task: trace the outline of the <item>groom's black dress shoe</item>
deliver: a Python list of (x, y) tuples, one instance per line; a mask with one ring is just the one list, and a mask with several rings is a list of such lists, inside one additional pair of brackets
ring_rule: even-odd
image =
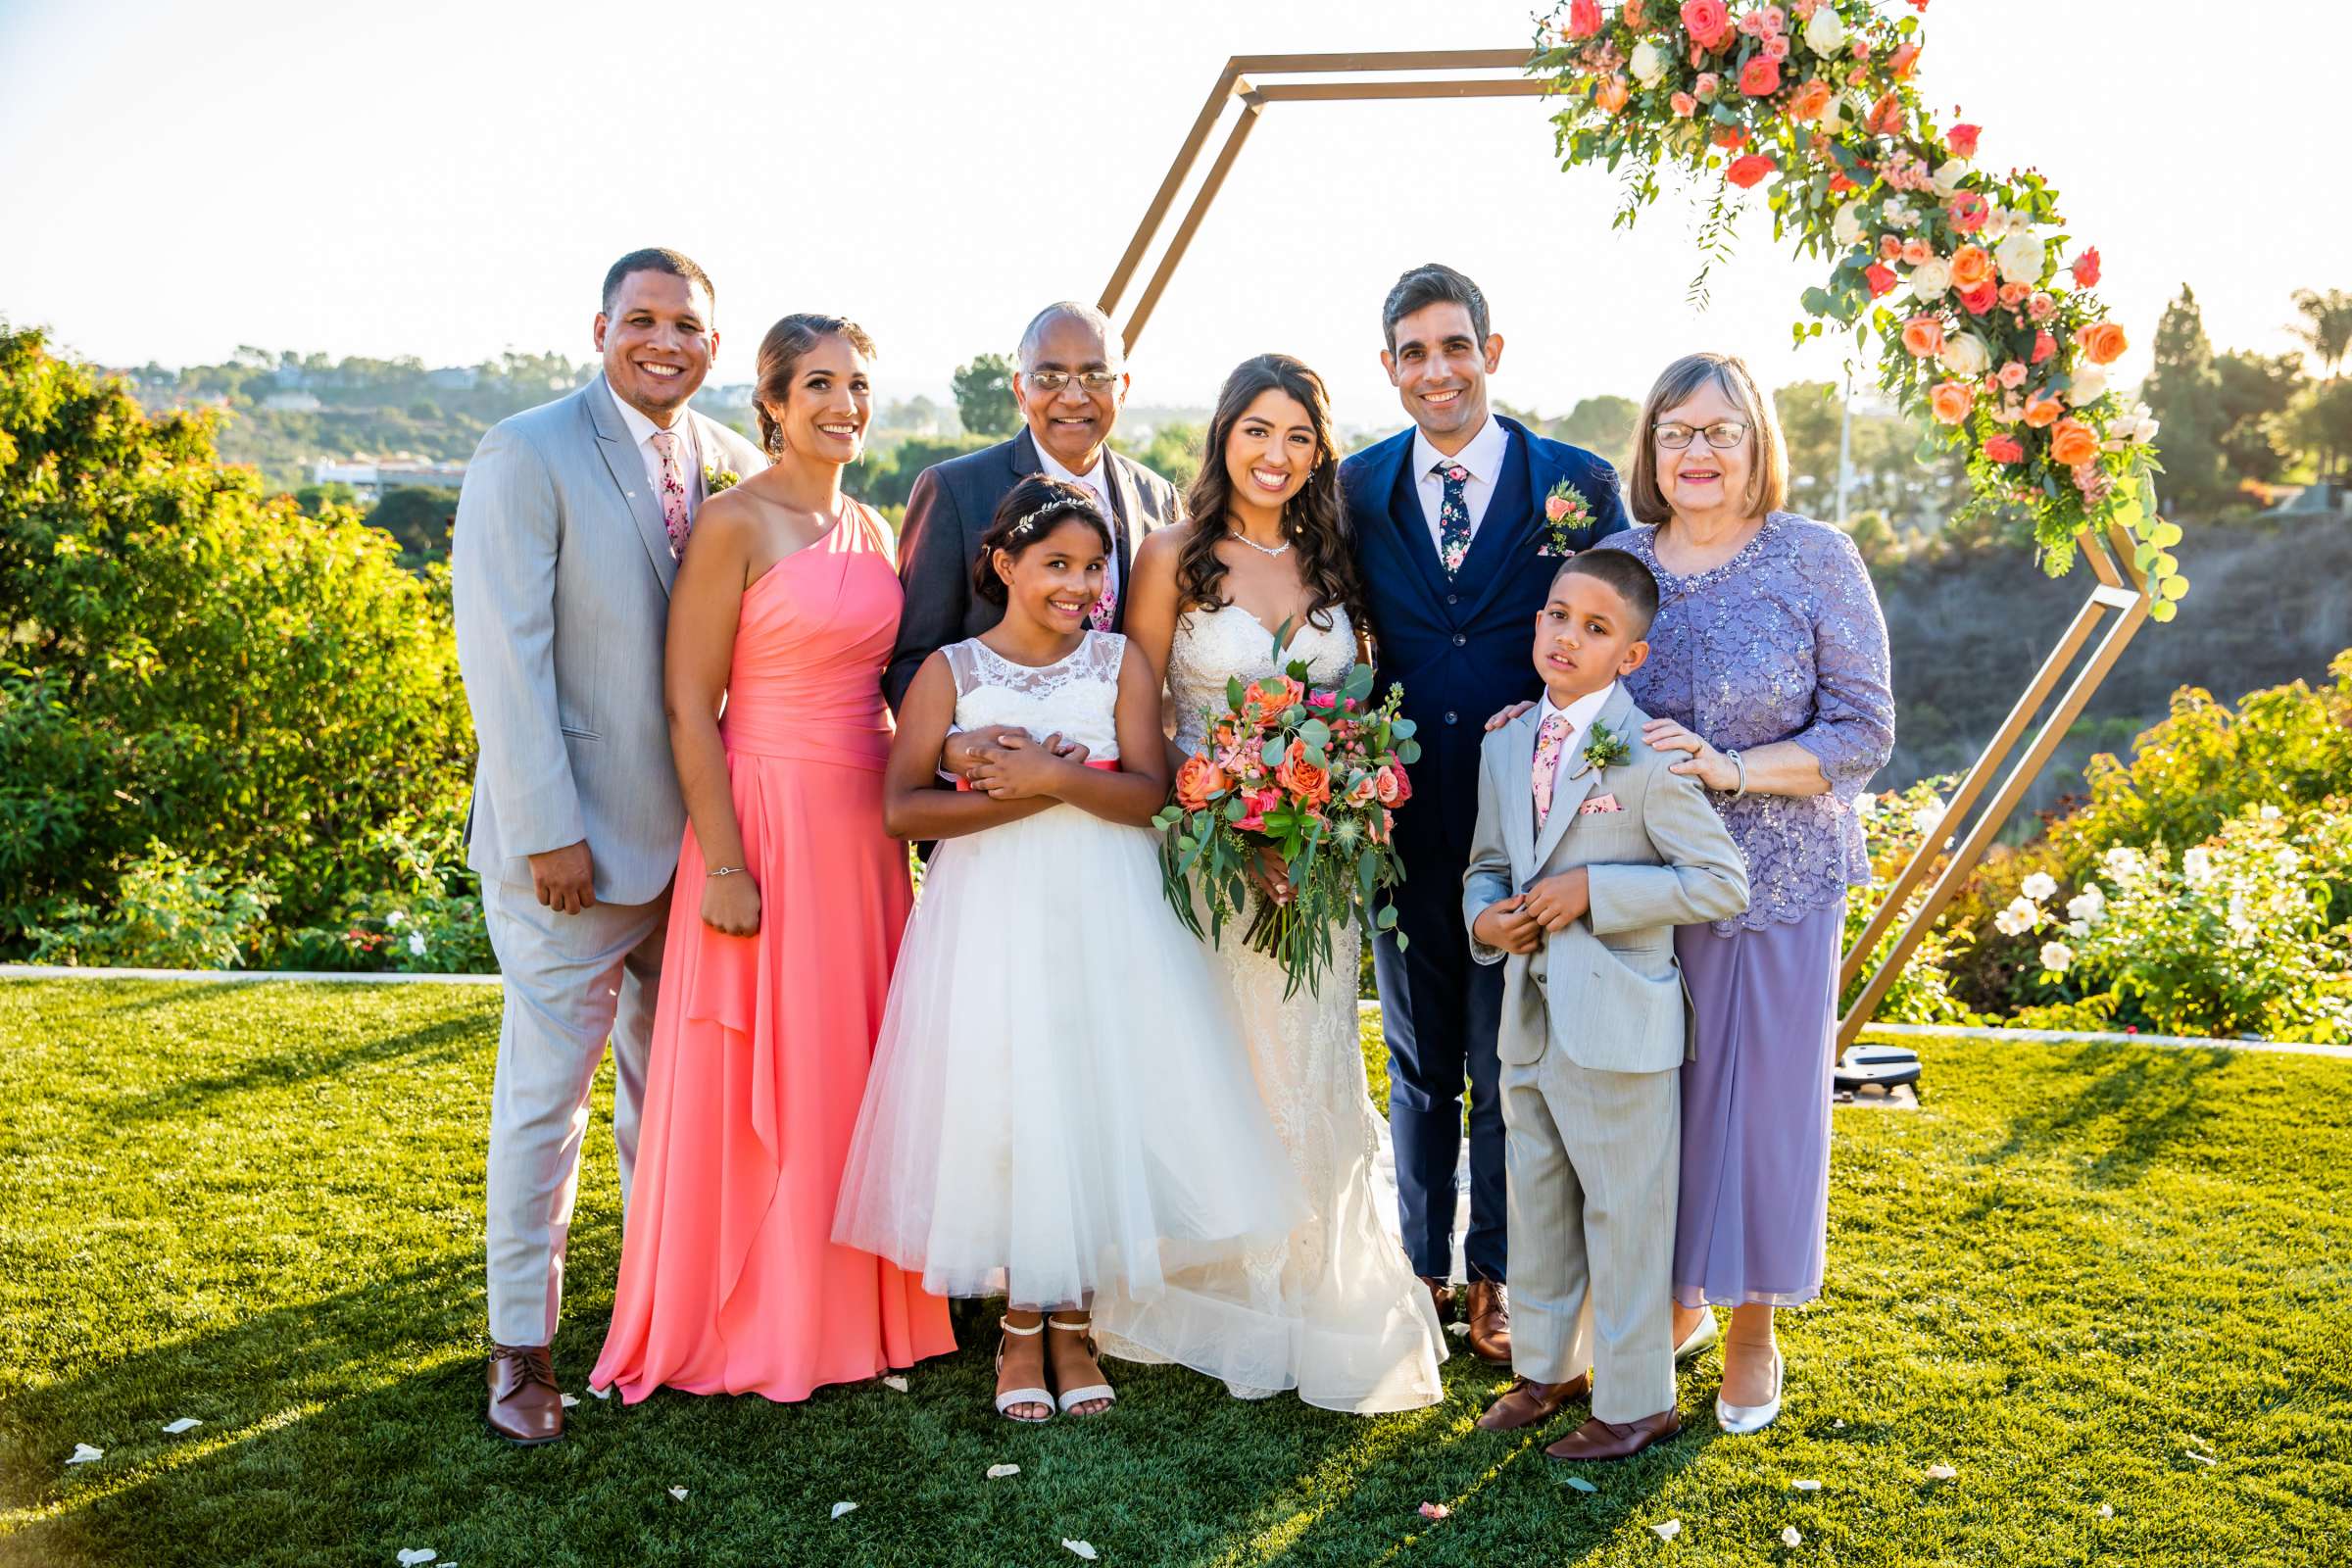
[(554, 1377), (549, 1349), (545, 1347), (525, 1348), (494, 1345), (488, 1367), (489, 1401), (487, 1423), (492, 1433), (514, 1445), (526, 1446), (552, 1443), (563, 1437), (564, 1415), (561, 1393)]

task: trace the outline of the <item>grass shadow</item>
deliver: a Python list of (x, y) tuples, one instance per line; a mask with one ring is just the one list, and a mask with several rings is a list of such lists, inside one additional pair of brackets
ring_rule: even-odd
[(2081, 1170), (2081, 1180), (2094, 1188), (2135, 1185), (2158, 1158), (2195, 1136), (2218, 1113), (2210, 1099), (2217, 1089), (2213, 1076), (2230, 1064), (2235, 1054), (2227, 1049), (2166, 1050), (2100, 1044), (2082, 1047), (2053, 1065), (2052, 1080), (2071, 1072), (2086, 1079), (2073, 1096), (2039, 1101), (2013, 1118), (2002, 1141), (1974, 1152), (1970, 1164), (1994, 1166), (2062, 1150), (2097, 1149)]

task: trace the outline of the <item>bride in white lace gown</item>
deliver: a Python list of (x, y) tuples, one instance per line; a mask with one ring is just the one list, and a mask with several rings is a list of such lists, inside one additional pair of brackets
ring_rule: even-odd
[[(1371, 1103), (1359, 1043), (1355, 991), (1360, 938), (1354, 929), (1334, 933), (1333, 960), (1319, 985), (1286, 1001), (1283, 969), (1240, 941), (1248, 917), (1228, 925), (1213, 965), (1229, 988), (1263, 1098), (1307, 1199), (1312, 1217), (1285, 1238), (1232, 1260), (1186, 1270), (1180, 1288), (1152, 1302), (1097, 1297), (1096, 1319), (1105, 1351), (1131, 1359), (1177, 1362), (1225, 1381), (1237, 1396), (1255, 1398), (1293, 1388), (1306, 1403), (1360, 1414), (1424, 1407), (1444, 1397), (1438, 1368), (1447, 1353), (1432, 1302), (1385, 1217), (1395, 1209), (1376, 1173), (1383, 1126)], [(1229, 377), (1210, 426), (1203, 472), (1191, 494), (1193, 521), (1152, 534), (1137, 557), (1127, 617), (1129, 639), (1163, 668), (1177, 747), (1188, 754), (1202, 741), (1206, 712), (1224, 708), (1229, 678), (1250, 681), (1303, 659), (1316, 684), (1337, 684), (1357, 657), (1357, 633), (1345, 606), (1353, 595), (1323, 386), (1308, 368), (1284, 355), (1250, 360)], [(1225, 519), (1215, 536), (1200, 537), (1206, 516)], [(1278, 623), (1290, 639), (1278, 657), (1273, 644)]]

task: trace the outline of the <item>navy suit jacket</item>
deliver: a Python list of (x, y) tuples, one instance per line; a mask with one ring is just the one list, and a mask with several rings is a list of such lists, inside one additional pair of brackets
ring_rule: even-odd
[[(1025, 427), (1008, 440), (938, 463), (917, 477), (899, 533), (899, 562), (905, 599), (898, 638), (882, 679), (886, 698), (895, 712), (924, 661), (939, 648), (985, 632), (1001, 620), (1004, 610), (973, 593), (972, 580), (980, 541), (992, 524), (997, 507), (1023, 477), (1043, 471), (1032, 433)], [(1112, 500), (1119, 592), (1112, 629), (1122, 631), (1134, 553), (1145, 533), (1175, 522), (1182, 513), (1175, 489), (1158, 474), (1119, 453), (1106, 450), (1101, 456)]]
[(1535, 623), (1558, 562), (1548, 554), (1543, 501), (1563, 479), (1585, 496), (1592, 521), (1567, 541), (1577, 551), (1628, 527), (1615, 469), (1589, 451), (1535, 434), (1511, 418), (1495, 416), (1510, 436), (1503, 470), (1460, 570), (1449, 579), (1440, 563), (1409, 467), (1415, 432), (1409, 428), (1347, 459), (1339, 469), (1375, 642), (1379, 691), (1403, 686), (1402, 713), (1415, 722), (1423, 756), (1409, 773), (1415, 795), (1397, 814), (1396, 843), (1407, 875), (1400, 910), (1409, 926), (1423, 905), (1455, 928), (1460, 926), (1460, 884), (1473, 843), (1484, 722), (1497, 710), (1542, 692), (1532, 662)]

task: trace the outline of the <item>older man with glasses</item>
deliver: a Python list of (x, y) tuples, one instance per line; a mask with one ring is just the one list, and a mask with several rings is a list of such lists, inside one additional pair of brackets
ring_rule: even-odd
[[(1168, 481), (1106, 446), (1128, 391), (1123, 347), (1108, 318), (1092, 306), (1065, 300), (1049, 306), (1031, 320), (1020, 341), (1014, 390), (1026, 426), (1007, 441), (940, 463), (921, 473), (913, 488), (901, 531), (900, 567), (906, 595), (899, 639), (884, 675), (884, 693), (895, 710), (926, 657), (942, 646), (978, 635), (997, 623), (1003, 610), (972, 592), (972, 576), (980, 542), (999, 503), (1023, 477), (1039, 473), (1088, 489), (1112, 524), (1116, 548), (1093, 620), (1098, 629), (1117, 631), (1124, 625), (1124, 594), (1135, 551), (1146, 532), (1178, 520), (1181, 501)], [(963, 773), (990, 737), (986, 731), (951, 736), (942, 767)]]

